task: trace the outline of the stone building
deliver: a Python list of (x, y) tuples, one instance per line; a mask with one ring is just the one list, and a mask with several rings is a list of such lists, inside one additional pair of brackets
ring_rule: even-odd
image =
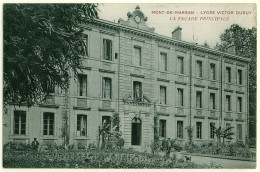
[(234, 134), (233, 141), (239, 140), (244, 142), (248, 134), (248, 65), (249, 59), (241, 57), (235, 55), (235, 47), (231, 45), (225, 53), (181, 40), (182, 29), (178, 26), (172, 33), (172, 38), (163, 36), (156, 33), (154, 28), (149, 28), (146, 24), (147, 19), (138, 6), (133, 12), (127, 14), (128, 20), (119, 19), (118, 23), (98, 19), (90, 20), (83, 26), (85, 30), (85, 39), (88, 53), (82, 60), (82, 65), (78, 76), (72, 76), (68, 92), (55, 88), (45, 103), (32, 107), (10, 105), (8, 111), (3, 118), (3, 143), (10, 141), (31, 142), (35, 136), (42, 145), (48, 142), (63, 144), (64, 140), (64, 125), (69, 133), (68, 139), (70, 144), (82, 144), (97, 143), (98, 128), (104, 120), (110, 121), (110, 117), (115, 113), (119, 113), (120, 123), (120, 130), (125, 141), (125, 148), (140, 149), (150, 145), (154, 138), (154, 116), (158, 117), (157, 123), (159, 138), (177, 138), (179, 143), (185, 143), (188, 139), (187, 127), (191, 126), (193, 130), (193, 140), (198, 143), (212, 142), (216, 141), (211, 125), (226, 127), (232, 125)]

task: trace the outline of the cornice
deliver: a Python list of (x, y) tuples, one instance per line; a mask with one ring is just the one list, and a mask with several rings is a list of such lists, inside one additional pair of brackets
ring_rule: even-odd
[(168, 82), (170, 82), (170, 80), (159, 78), (157, 78), (157, 81)]
[(176, 40), (169, 37), (168, 37), (154, 33), (139, 29), (133, 27), (127, 26), (121, 24), (108, 21), (100, 19), (90, 19), (85, 23), (94, 24), (103, 27), (110, 28), (108, 29), (113, 29), (117, 31), (122, 31), (131, 33), (138, 36), (148, 37), (149, 38), (154, 39), (157, 41), (169, 44), (187, 48), (191, 50), (194, 50), (210, 54), (226, 57), (233, 60), (244, 62), (250, 62), (250, 59), (248, 58), (243, 57), (219, 51), (214, 49), (203, 47), (203, 46), (188, 42), (184, 41)]
[(115, 73), (115, 71), (102, 69), (99, 69), (100, 72), (109, 73)]
[(187, 116), (185, 115), (175, 114), (175, 117), (181, 117), (185, 118)]
[(240, 91), (236, 91), (237, 94), (244, 94), (244, 92)]
[(233, 92), (233, 90), (228, 89), (224, 89), (224, 91), (229, 92)]
[(175, 84), (186, 85), (188, 84), (186, 82), (176, 81), (175, 80)]
[(91, 108), (90, 107), (86, 107), (74, 106), (73, 109), (78, 110), (91, 110)]
[(203, 85), (198, 84), (194, 84), (195, 87), (204, 88), (206, 87)]
[(208, 86), (208, 89), (218, 90), (218, 88), (216, 87)]
[(208, 117), (208, 119), (215, 120), (219, 119), (217, 118), (219, 117)]
[(145, 76), (143, 75), (134, 74), (130, 74), (130, 76), (141, 78), (145, 78)]
[(115, 112), (115, 109), (112, 109), (108, 108), (110, 109), (106, 108), (98, 108), (99, 111), (111, 112)]

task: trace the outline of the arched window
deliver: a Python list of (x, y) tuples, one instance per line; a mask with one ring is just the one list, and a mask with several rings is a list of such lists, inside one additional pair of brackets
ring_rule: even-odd
[(134, 145), (141, 145), (141, 133), (142, 135), (141, 131), (142, 127), (141, 120), (138, 118), (133, 118), (132, 123), (132, 129), (131, 136), (132, 136), (131, 140), (131, 144)]

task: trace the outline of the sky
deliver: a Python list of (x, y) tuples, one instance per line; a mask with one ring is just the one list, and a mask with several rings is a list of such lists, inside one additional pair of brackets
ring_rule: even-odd
[[(233, 24), (238, 24), (243, 27), (248, 28), (256, 27), (256, 7), (253, 3), (239, 4), (189, 4), (149, 3), (138, 3), (140, 4), (132, 3), (127, 4), (111, 3), (104, 3), (99, 5), (99, 18), (117, 23), (119, 18), (127, 20), (127, 13), (134, 11), (136, 6), (139, 5), (141, 10), (148, 19), (147, 24), (150, 27), (154, 27), (156, 33), (166, 36), (171, 37), (171, 32), (179, 25), (182, 29), (182, 40), (189, 42), (195, 42), (199, 44), (203, 44), (206, 40), (212, 48), (214, 47), (217, 42), (220, 42), (219, 36), (222, 33)], [(207, 18), (207, 20), (200, 20), (200, 17), (220, 17), (226, 21), (211, 21)], [(186, 11), (195, 14), (175, 14), (174, 15), (175, 11)], [(151, 11), (164, 11), (164, 14), (155, 14)], [(167, 14), (167, 11), (171, 12), (174, 14)], [(196, 21), (193, 19), (197, 17)], [(219, 11), (222, 14), (218, 14)], [(174, 16), (176, 20), (173, 20)]]

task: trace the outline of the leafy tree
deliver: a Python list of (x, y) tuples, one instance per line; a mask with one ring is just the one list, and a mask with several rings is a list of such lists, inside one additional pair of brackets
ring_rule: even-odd
[(254, 27), (250, 28), (252, 29), (247, 29), (242, 27), (237, 24), (233, 24), (220, 35), (220, 38), (221, 42), (216, 44), (215, 48), (221, 51), (225, 52), (227, 48), (230, 44), (234, 43), (234, 44), (236, 48), (236, 54), (243, 57), (250, 58), (251, 60), (250, 64), (249, 65), (249, 124), (250, 122), (249, 129), (249, 137), (252, 138), (256, 137), (256, 35), (256, 28)]
[(210, 46), (208, 42), (206, 40), (203, 44), (204, 47), (209, 48), (210, 48)]
[(51, 91), (54, 85), (62, 89), (66, 89), (72, 72), (77, 73), (77, 69), (80, 65), (80, 60), (87, 52), (87, 45), (85, 44), (82, 24), (88, 19), (98, 17), (97, 8), (97, 4), (4, 4), (3, 9), (4, 33), (3, 38), (4, 51), (3, 55), (4, 61), (4, 70), (3, 75), (4, 79), (3, 96), (5, 105), (11, 102), (20, 104), (25, 101), (28, 106), (32, 106), (45, 98)]
[(220, 125), (217, 129), (214, 125), (211, 124), (211, 127), (213, 127), (214, 134), (217, 136), (217, 147), (221, 142), (221, 137), (224, 145), (225, 143), (225, 139), (226, 139), (230, 140), (234, 138), (230, 137), (235, 134), (231, 131), (234, 127), (229, 126), (231, 127), (222, 128)]

